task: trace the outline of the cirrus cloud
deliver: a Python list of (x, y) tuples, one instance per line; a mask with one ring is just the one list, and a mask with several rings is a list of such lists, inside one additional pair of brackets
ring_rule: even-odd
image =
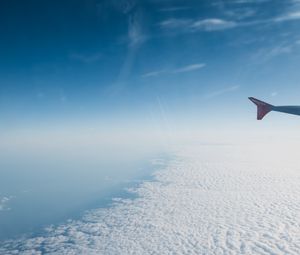
[(185, 73), (194, 71), (199, 70), (205, 67), (207, 65), (204, 63), (194, 63), (196, 64), (192, 64), (188, 65), (178, 68), (171, 70), (161, 70), (153, 71), (146, 73), (141, 76), (144, 78), (151, 77), (155, 77), (164, 74), (174, 74)]
[(160, 24), (161, 28), (166, 29), (183, 29), (191, 32), (196, 31), (213, 31), (224, 30), (234, 28), (238, 26), (239, 25), (235, 22), (216, 18), (202, 19), (198, 20), (184, 19), (179, 19), (171, 18), (173, 19), (168, 19), (161, 22)]
[(192, 29), (208, 31), (211, 31), (224, 30), (236, 27), (237, 25), (236, 23), (232, 21), (228, 21), (220, 19), (203, 19), (205, 20), (200, 20), (193, 23), (191, 26)]

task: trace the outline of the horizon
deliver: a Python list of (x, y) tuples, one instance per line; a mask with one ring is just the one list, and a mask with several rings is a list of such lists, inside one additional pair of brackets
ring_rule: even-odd
[[(300, 105), (300, 0), (77, 0), (69, 1), (9, 0), (0, 3), (0, 176), (0, 254), (155, 254), (299, 254), (299, 195), (297, 153), (300, 141), (300, 117), (272, 112), (257, 122), (257, 108), (248, 98), (253, 97), (272, 105)], [(276, 107), (265, 107), (259, 117)]]

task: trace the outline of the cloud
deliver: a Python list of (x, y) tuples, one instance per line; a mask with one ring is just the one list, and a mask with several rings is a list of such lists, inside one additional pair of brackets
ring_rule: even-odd
[(272, 57), (277, 56), (282, 54), (291, 53), (292, 51), (293, 45), (278, 45), (270, 49), (269, 53), (269, 57)]
[(289, 12), (285, 14), (274, 19), (275, 22), (281, 22), (286, 21), (299, 20), (300, 18), (300, 11), (296, 11), (298, 12)]
[(182, 6), (178, 6), (176, 7), (172, 7), (162, 8), (158, 11), (163, 12), (174, 12), (179, 11), (190, 10), (191, 8), (192, 7)]
[(230, 3), (237, 4), (257, 4), (269, 2), (272, 0), (235, 0)]
[[(276, 16), (263, 19), (254, 19), (254, 18), (258, 12), (257, 8), (247, 6), (247, 7), (232, 8), (228, 10), (224, 7), (224, 2), (218, 2), (224, 15), (230, 16), (232, 19), (211, 18), (205, 19), (193, 19), (175, 18), (167, 19), (161, 22), (160, 23), (160, 27), (167, 32), (176, 33), (191, 33), (202, 32), (223, 31), (238, 28), (246, 29), (246, 28), (262, 26), (269, 27), (273, 25), (290, 21), (300, 21), (300, 11), (298, 11), (300, 7), (300, 1), (294, 1), (296, 0), (290, 2), (292, 8), (285, 9), (282, 14)], [(272, 41), (269, 46), (262, 49), (258, 49), (256, 54), (253, 54), (253, 57), (264, 61), (283, 54), (288, 54), (297, 49), (297, 43), (295, 43), (295, 36), (289, 40), (282, 41), (282, 38)], [(270, 1), (262, 1), (243, 0), (232, 2), (233, 3), (257, 3), (259, 4)], [(257, 38), (251, 38), (252, 42), (257, 42)], [(243, 19), (247, 18), (247, 20)]]
[(255, 16), (257, 13), (258, 12), (254, 9), (250, 8), (243, 8), (241, 9), (227, 10), (225, 11), (224, 9), (224, 14), (226, 14), (228, 16), (232, 17), (236, 20), (241, 20)]
[(252, 55), (252, 59), (257, 60), (255, 61), (263, 62), (268, 61), (276, 57), (283, 55), (291, 54), (297, 47), (297, 42), (287, 43), (289, 42), (285, 42), (283, 43), (277, 43), (277, 45), (266, 47), (264, 47), (260, 49), (258, 49), (256, 53)]
[(161, 71), (155, 71), (143, 74), (142, 77), (145, 78), (150, 77), (154, 77), (160, 75), (164, 73), (167, 73), (167, 71), (163, 71), (165, 70)]
[(129, 14), (128, 25), (128, 30), (129, 46), (134, 47), (141, 45), (146, 39), (146, 36), (144, 32), (143, 21), (143, 17), (141, 11), (137, 11), (130, 15)]
[(237, 27), (237, 23), (232, 21), (228, 21), (220, 19), (203, 19), (205, 20), (200, 20), (193, 23), (191, 26), (192, 29), (200, 30), (209, 31), (223, 30), (232, 28)]
[(275, 150), (274, 148), (290, 148), (289, 144), (264, 144), (261, 140), (258, 147), (253, 141), (249, 144), (213, 145), (202, 145), (179, 149), (166, 166), (156, 172), (152, 181), (146, 181), (130, 191), (138, 196), (134, 199), (115, 199), (111, 207), (97, 209), (89, 212), (80, 220), (72, 220), (62, 225), (48, 227), (45, 234), (36, 237), (5, 242), (0, 247), (0, 254), (84, 254), (205, 254), (209, 255), (220, 254), (300, 254), (299, 239), (299, 228), (300, 224), (299, 209), (300, 200), (299, 173), (297, 169), (297, 150)]
[(216, 18), (206, 19), (197, 20), (185, 19), (179, 19), (171, 18), (173, 19), (168, 19), (163, 21), (160, 23), (160, 27), (164, 29), (181, 29), (188, 32), (205, 31), (213, 31), (224, 30), (234, 28), (238, 26), (238, 24), (237, 23), (233, 21), (229, 21), (221, 19)]
[(207, 65), (203, 63), (197, 63), (199, 64), (194, 64), (185, 66), (178, 69), (173, 70), (172, 72), (175, 73), (182, 73), (189, 72), (201, 69), (205, 67)]
[(6, 211), (11, 209), (8, 207), (8, 205), (9, 201), (14, 197), (10, 196), (8, 197), (4, 197), (0, 198), (0, 211)]
[(278, 95), (278, 92), (275, 91), (271, 93), (271, 97), (274, 97)]
[(236, 85), (237, 86), (232, 86), (225, 88), (215, 91), (209, 93), (205, 95), (205, 98), (212, 98), (223, 95), (224, 94), (231, 92), (234, 92), (238, 90), (239, 88), (240, 90), (240, 86)]
[(174, 74), (190, 72), (194, 71), (199, 70), (205, 67), (207, 65), (204, 63), (197, 63), (195, 64), (188, 65), (178, 68), (179, 69), (169, 70), (161, 70), (149, 72), (142, 75), (143, 78), (151, 77), (155, 77), (164, 74)]
[[(126, 37), (125, 41), (123, 37), (122, 42), (126, 42), (130, 48), (138, 48), (142, 43), (146, 41), (148, 36), (146, 35), (145, 30), (145, 25), (143, 12), (141, 7), (141, 3), (138, 2), (140, 1), (134, 0), (110, 0), (108, 1), (114, 8), (114, 9), (123, 14), (127, 19), (127, 39)], [(101, 8), (105, 11), (102, 12), (108, 11), (105, 5)], [(103, 12), (102, 16), (108, 14), (104, 13)], [(102, 5), (101, 3), (100, 6)]]
[[(290, 11), (284, 13), (276, 16), (272, 18), (260, 19), (253, 19), (257, 13), (257, 7), (249, 6), (245, 7), (233, 8), (225, 8), (223, 2), (218, 2), (214, 4), (218, 6), (221, 10), (223, 14), (230, 17), (229, 20), (221, 18), (216, 17), (204, 19), (171, 18), (161, 21), (159, 24), (162, 29), (167, 30), (181, 32), (190, 32), (204, 31), (208, 32), (213, 31), (221, 31), (236, 28), (253, 26), (266, 24), (273, 24), (287, 21), (300, 20), (300, 1), (294, 1), (296, 0), (290, 2), (291, 6)], [(265, 3), (271, 0), (237, 0), (229, 3), (232, 4), (260, 4)], [(246, 18), (251, 18), (253, 20), (241, 21)]]

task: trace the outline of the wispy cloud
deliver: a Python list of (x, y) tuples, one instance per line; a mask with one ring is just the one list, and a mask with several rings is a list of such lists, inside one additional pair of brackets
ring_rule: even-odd
[(4, 197), (0, 198), (0, 211), (5, 211), (10, 210), (10, 209), (7, 204), (8, 204), (8, 203), (13, 197), (11, 196), (9, 197)]
[(209, 99), (212, 98), (220, 96), (227, 93), (234, 92), (240, 89), (240, 86), (238, 85), (234, 85), (236, 86), (232, 86), (224, 88), (219, 90), (213, 91), (205, 95), (204, 97)]
[(128, 25), (128, 30), (129, 46), (134, 47), (139, 45), (145, 41), (146, 39), (146, 37), (144, 33), (143, 23), (143, 19), (141, 11), (137, 11), (135, 12), (129, 16)]
[(279, 92), (275, 91), (271, 93), (271, 97), (274, 97), (278, 95), (278, 93)]
[(253, 4), (264, 3), (272, 1), (270, 0), (234, 0), (236, 1), (232, 1), (231, 3), (236, 4)]
[(204, 63), (199, 63), (197, 64), (187, 65), (187, 66), (177, 69), (176, 69), (171, 72), (176, 73), (180, 73), (189, 72), (201, 69), (205, 67), (207, 65)]
[(275, 22), (281, 22), (286, 21), (299, 20), (300, 18), (300, 11), (296, 11), (298, 12), (289, 12), (281, 16), (278, 16), (280, 17), (274, 19)]
[(178, 6), (176, 7), (172, 7), (162, 8), (158, 11), (163, 12), (171, 12), (180, 11), (187, 10), (191, 9), (191, 7), (183, 6)]
[(256, 53), (252, 55), (252, 59), (256, 60), (260, 62), (264, 62), (269, 60), (275, 57), (277, 57), (284, 54), (290, 54), (295, 50), (297, 46), (297, 42), (285, 42), (283, 43), (278, 43), (277, 45), (269, 46), (264, 47), (258, 50), (257, 51)]
[(228, 21), (220, 19), (203, 19), (205, 20), (200, 20), (193, 23), (191, 26), (192, 29), (200, 30), (209, 31), (223, 30), (232, 28), (237, 27), (237, 23), (233, 21)]
[(279, 45), (275, 47), (270, 49), (269, 53), (270, 57), (277, 56), (282, 54), (291, 53), (293, 48), (293, 45)]
[(163, 70), (153, 71), (146, 73), (142, 75), (143, 78), (152, 77), (158, 76), (164, 74), (174, 74), (190, 72), (198, 70), (203, 68), (207, 65), (204, 63), (198, 63), (194, 64), (188, 65), (175, 69), (171, 70)]
[[(247, 5), (246, 7), (230, 8), (229, 9), (225, 8), (223, 2), (219, 2), (215, 4), (219, 6), (222, 10), (223, 14), (229, 17), (229, 19), (214, 17), (203, 19), (174, 18), (167, 19), (160, 22), (159, 24), (162, 29), (167, 30), (180, 32), (215, 31), (221, 31), (240, 27), (244, 27), (260, 25), (268, 25), (277, 23), (281, 22), (292, 21), (300, 20), (300, 1), (296, 0), (291, 0), (289, 3), (291, 7), (287, 10), (283, 11), (283, 13), (276, 16), (263, 19), (254, 19), (257, 12), (257, 8), (251, 7)], [(232, 4), (260, 4), (270, 2), (270, 0), (237, 0), (229, 3)], [(248, 21), (242, 21), (247, 17)]]
[(164, 73), (167, 73), (168, 71), (163, 70), (161, 71), (154, 71), (147, 73), (143, 74), (142, 77), (145, 78), (150, 77), (154, 77), (160, 75)]
[(161, 22), (160, 24), (161, 28), (166, 29), (180, 29), (191, 32), (200, 31), (211, 31), (224, 30), (234, 28), (238, 26), (238, 24), (237, 23), (233, 21), (229, 21), (221, 19), (216, 18), (206, 19), (197, 20), (185, 19), (177, 19), (171, 18), (173, 19), (168, 19)]
[(147, 37), (145, 33), (144, 26), (145, 25), (143, 12), (137, 0), (112, 0), (110, 1), (106, 1), (108, 2), (119, 12), (123, 14), (127, 17), (127, 33), (126, 42), (130, 48), (135, 48), (139, 46), (145, 41), (146, 41)]
[[(254, 16), (257, 12), (258, 5), (269, 2), (271, 2), (271, 0), (236, 0), (229, 2), (228, 0), (228, 5), (231, 6), (229, 9), (225, 8), (225, 3), (222, 1), (217, 3), (222, 10), (223, 8), (223, 13), (235, 17), (235, 20), (239, 20), (241, 16), (242, 17), (249, 17)], [(280, 22), (300, 19), (300, 1), (298, 0), (286, 0), (285, 2), (287, 8), (283, 8), (283, 13), (276, 16), (272, 18), (261, 20), (257, 20), (253, 24)], [(232, 8), (232, 3), (233, 4), (248, 4), (246, 5), (240, 5), (240, 7), (236, 8)]]

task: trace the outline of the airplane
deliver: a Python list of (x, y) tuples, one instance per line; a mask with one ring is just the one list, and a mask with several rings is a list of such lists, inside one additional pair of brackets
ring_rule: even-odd
[(300, 115), (300, 106), (274, 106), (272, 105), (257, 99), (253, 97), (249, 97), (249, 101), (250, 99), (257, 107), (257, 120), (262, 120), (266, 114), (267, 114), (271, 111), (281, 112), (284, 113), (296, 115)]

